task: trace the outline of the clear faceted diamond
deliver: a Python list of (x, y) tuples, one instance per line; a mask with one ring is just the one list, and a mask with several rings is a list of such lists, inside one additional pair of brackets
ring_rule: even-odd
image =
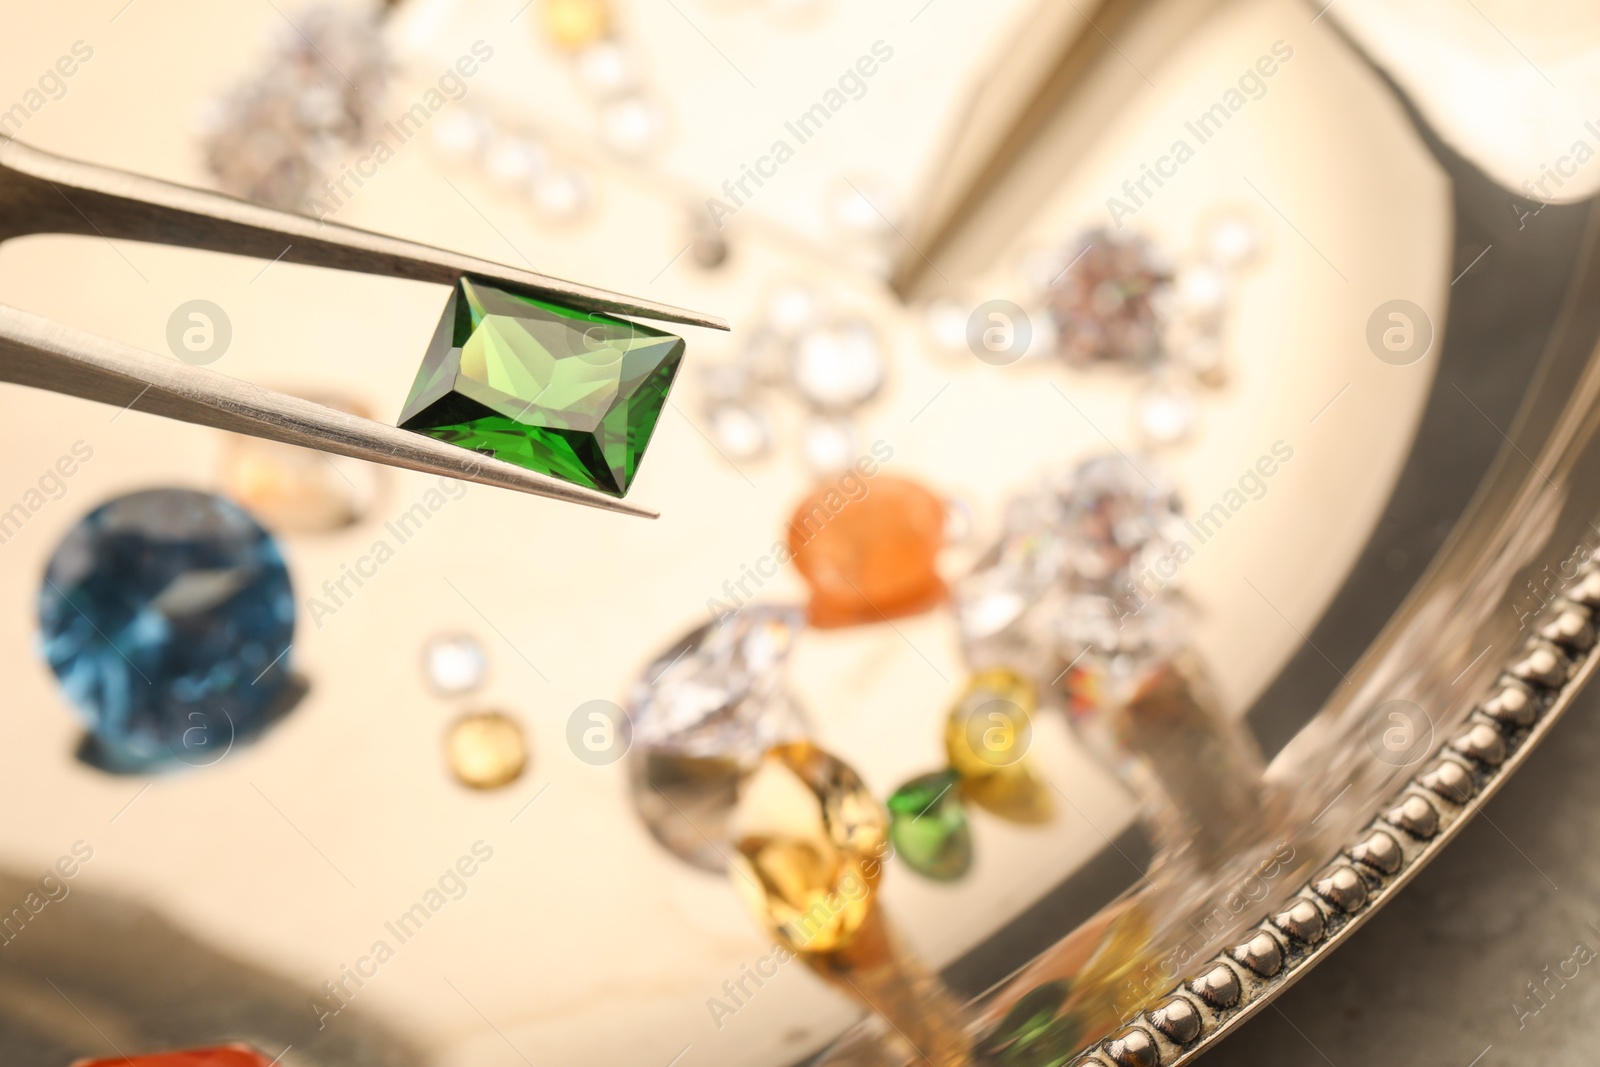
[(783, 666), (805, 616), (794, 607), (752, 606), (733, 612), (684, 636), (644, 671), (629, 697), (634, 743), (629, 754), (634, 799), (640, 817), (655, 838), (682, 859), (706, 869), (721, 870), (731, 847), (726, 824), (736, 802), (739, 783), (771, 746), (806, 736), (809, 728), (784, 686)]
[(806, 723), (784, 687), (783, 665), (804, 622), (804, 611), (793, 606), (754, 605), (735, 611), (689, 633), (667, 650), (641, 674), (630, 696), (629, 713), (633, 723), (635, 748), (699, 757), (731, 757), (754, 763), (771, 745), (805, 736)]
[(1182, 525), (1181, 510), (1177, 494), (1148, 460), (1133, 461), (1118, 455), (1102, 455), (1084, 462), (1067, 477), (1049, 486), (1037, 505), (1064, 537), (1066, 558), (1075, 586), (1086, 589), (1109, 590), (1122, 578), (1135, 577), (1168, 552)]
[(1069, 475), (1011, 503), (1004, 534), (955, 589), (955, 605), (966, 653), (975, 667), (1008, 666), (1035, 677), (1051, 678), (1090, 647), (1106, 655), (1155, 655), (1171, 649), (1181, 638), (1181, 606), (1164, 594), (1144, 597), (1133, 590), (1140, 581), (1147, 590), (1163, 583), (1148, 579), (1156, 562), (1172, 553), (1183, 528), (1177, 498), (1148, 461), (1132, 462), (1119, 456), (1100, 456), (1083, 463)]

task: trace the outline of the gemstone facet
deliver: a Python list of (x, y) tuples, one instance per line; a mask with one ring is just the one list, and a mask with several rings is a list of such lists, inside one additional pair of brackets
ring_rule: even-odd
[(956, 771), (947, 769), (913, 778), (891, 794), (886, 803), (890, 817), (890, 838), (900, 859), (924, 876), (945, 881), (958, 879), (970, 869), (973, 858), (971, 830), (958, 788), (961, 778)]
[(806, 740), (773, 747), (743, 790), (735, 819), (736, 871), (732, 881), (753, 912), (783, 945), (800, 955), (827, 953), (847, 946), (875, 909), (874, 891), (881, 878), (888, 826), (883, 811), (851, 767)]
[(572, 310), (462, 277), (456, 285), (400, 417), (399, 426), (610, 495), (623, 496), (631, 484), (681, 361), (685, 342), (673, 335), (602, 314)]
[(1150, 465), (1108, 454), (1091, 458), (1065, 476), (1050, 479), (1041, 489), (1010, 502), (1003, 536), (956, 587), (954, 598), (967, 659), (978, 666), (1005, 665), (1036, 678), (1055, 678), (1088, 647), (1100, 658), (1117, 658), (1126, 666), (1159, 661), (1186, 643), (1187, 615), (1181, 598), (1164, 593), (1144, 601), (1137, 593), (1138, 583), (1155, 581), (1155, 566), (1185, 561), (1190, 555), (1177, 495)]
[(707, 869), (720, 870), (725, 866), (726, 822), (736, 800), (738, 783), (770, 746), (806, 736), (809, 726), (784, 685), (783, 665), (804, 622), (799, 608), (755, 604), (688, 633), (642, 672), (630, 695), (628, 713), (633, 726), (633, 744), (629, 751), (634, 799), (641, 818), (656, 839), (681, 858)]
[(42, 653), (107, 756), (119, 764), (154, 764), (174, 760), (203, 765), (221, 757), (232, 743), (262, 729), (280, 703), (290, 679), (287, 653), (293, 634), (295, 606), (288, 574), (277, 544), (249, 515), (222, 498), (184, 489), (156, 489), (119, 497), (94, 510), (68, 533), (52, 556), (38, 600)]
[(774, 605), (751, 605), (692, 631), (663, 652), (643, 673), (633, 687), (628, 710), (633, 723), (634, 746), (641, 750), (662, 750), (690, 756), (733, 756), (752, 767), (768, 747), (806, 735), (807, 725), (783, 685), (782, 668), (804, 623), (798, 608)]

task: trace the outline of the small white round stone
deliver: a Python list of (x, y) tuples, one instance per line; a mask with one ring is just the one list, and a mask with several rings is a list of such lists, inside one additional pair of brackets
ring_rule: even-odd
[(469, 162), (477, 159), (482, 153), (492, 134), (492, 129), (488, 120), (479, 113), (469, 110), (450, 111), (442, 117), (434, 132), (435, 145), (446, 158), (459, 162)]
[(824, 475), (840, 471), (854, 464), (861, 452), (859, 435), (853, 423), (843, 418), (812, 415), (805, 420), (801, 429), (801, 451), (807, 465), (814, 474)]
[(488, 148), (484, 164), (487, 175), (499, 185), (509, 188), (523, 187), (536, 175), (544, 171), (548, 156), (543, 146), (531, 138), (515, 134), (494, 137)]
[(826, 206), (829, 219), (843, 234), (855, 237), (877, 237), (889, 231), (890, 225), (887, 216), (892, 217), (895, 212), (890, 193), (877, 182), (866, 178), (840, 179), (831, 186), (827, 195)]
[(1207, 264), (1195, 264), (1184, 269), (1177, 275), (1176, 300), (1180, 312), (1201, 317), (1214, 317), (1220, 315), (1226, 308), (1229, 296), (1228, 275), (1223, 269)]
[(766, 414), (759, 408), (750, 405), (724, 401), (713, 406), (708, 414), (711, 433), (719, 448), (735, 461), (759, 458), (770, 450), (772, 442), (772, 429)]
[(924, 309), (924, 324), (933, 343), (942, 351), (956, 353), (968, 351), (967, 330), (970, 310), (955, 300), (941, 296), (929, 302)]
[(424, 645), (422, 661), (424, 677), (435, 692), (446, 697), (468, 693), (482, 685), (487, 676), (488, 667), (486, 653), (475, 638), (465, 633), (447, 633), (434, 636)]
[(768, 298), (766, 310), (768, 324), (773, 333), (780, 338), (792, 338), (813, 324), (820, 316), (823, 307), (821, 299), (815, 291), (801, 284), (792, 283), (779, 286)]
[(635, 86), (636, 80), (633, 62), (626, 49), (615, 40), (605, 39), (588, 46), (579, 53), (575, 61), (578, 82), (586, 91), (599, 98), (607, 98), (627, 92)]
[(602, 107), (599, 118), (601, 139), (608, 147), (622, 155), (639, 156), (656, 147), (660, 142), (663, 130), (662, 118), (659, 110), (653, 102), (643, 96), (631, 95), (611, 101)]
[(1169, 446), (1181, 443), (1192, 435), (1196, 422), (1197, 408), (1194, 390), (1186, 383), (1171, 376), (1163, 376), (1151, 380), (1139, 393), (1136, 406), (1139, 429), (1146, 443), (1152, 446)]
[(1242, 215), (1228, 215), (1219, 218), (1209, 226), (1203, 238), (1206, 254), (1211, 261), (1225, 267), (1236, 268), (1251, 262), (1260, 253), (1261, 239), (1256, 226), (1250, 219)]
[(553, 220), (564, 221), (582, 215), (589, 207), (590, 195), (588, 181), (581, 172), (565, 167), (559, 167), (546, 172), (537, 177), (531, 185), (530, 194), (534, 206), (542, 215)]
[(885, 375), (884, 354), (876, 331), (866, 322), (855, 320), (805, 332), (797, 339), (791, 363), (791, 378), (795, 387), (806, 400), (817, 407), (833, 411), (849, 410), (871, 399), (882, 386)]

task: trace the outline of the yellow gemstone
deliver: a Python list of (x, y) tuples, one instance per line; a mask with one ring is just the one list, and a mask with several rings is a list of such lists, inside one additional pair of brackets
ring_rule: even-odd
[(745, 784), (731, 823), (738, 854), (733, 858), (733, 882), (754, 914), (786, 948), (809, 957), (844, 949), (874, 914), (874, 894), (887, 850), (887, 816), (856, 773), (846, 764), (811, 743), (803, 741), (772, 747)]
[(446, 740), (446, 753), (449, 766), (459, 781), (472, 788), (489, 790), (504, 786), (516, 780), (526, 768), (528, 753), (523, 731), (516, 721), (504, 714), (492, 711), (471, 713), (458, 718), (450, 727)]
[(576, 52), (605, 38), (610, 30), (611, 14), (608, 0), (542, 0), (541, 13), (544, 30), (552, 42), (564, 51)]
[(1006, 669), (992, 669), (976, 673), (946, 719), (945, 742), (949, 764), (966, 778), (986, 777), (1018, 764), (1026, 754), (1032, 741), (1031, 718), (1037, 706), (1036, 692), (1032, 684), (1020, 675)]
[(1012, 671), (1000, 668), (975, 673), (946, 718), (945, 743), (950, 766), (962, 775), (961, 791), (963, 798), (1007, 820), (1022, 823), (1041, 823), (1050, 820), (1054, 809), (1047, 787), (1036, 777), (1025, 759), (1032, 740), (1031, 718), (1037, 707), (1037, 692), (1031, 681)]

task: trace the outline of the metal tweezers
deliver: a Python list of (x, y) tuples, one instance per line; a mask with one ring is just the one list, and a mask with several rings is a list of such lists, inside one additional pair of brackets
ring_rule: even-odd
[[(484, 279), (511, 291), (577, 308), (727, 330), (724, 320), (350, 227), (325, 222), (212, 193), (60, 157), (0, 137), (0, 241), (29, 234), (74, 234), (156, 243), (452, 285), (465, 274)], [(450, 444), (237, 380), (212, 370), (72, 329), (46, 318), (0, 304), (0, 381), (7, 381), (246, 435), (652, 519), (655, 512)]]

